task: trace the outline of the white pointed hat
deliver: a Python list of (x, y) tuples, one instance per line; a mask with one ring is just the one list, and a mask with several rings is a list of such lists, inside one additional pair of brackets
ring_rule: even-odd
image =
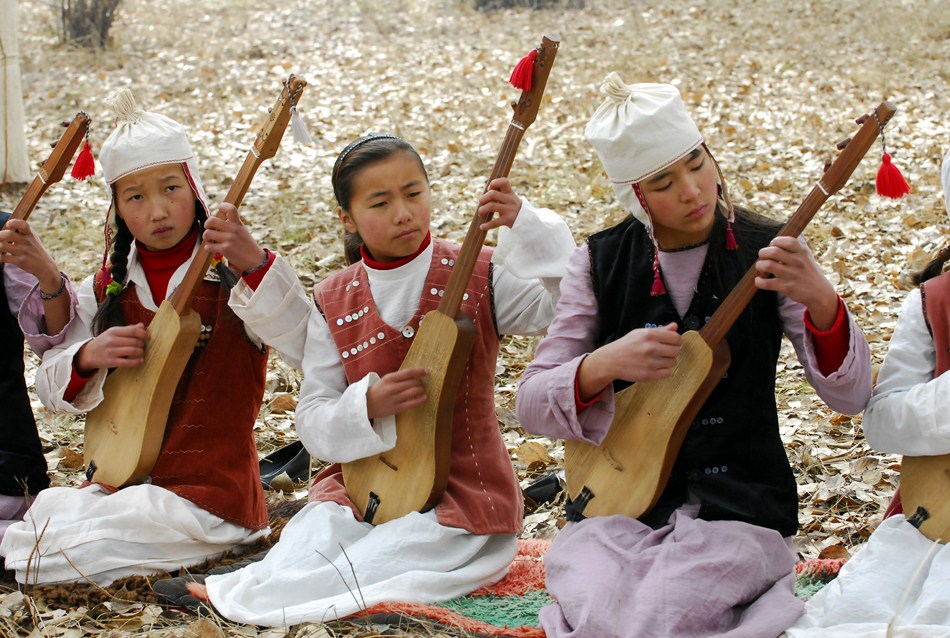
[(134, 172), (155, 166), (167, 164), (182, 164), (193, 191), (207, 212), (208, 200), (198, 173), (197, 162), (183, 127), (177, 122), (161, 114), (145, 111), (138, 107), (130, 90), (124, 87), (105, 100), (113, 111), (116, 119), (116, 127), (103, 144), (99, 155), (99, 159), (107, 185), (111, 188), (117, 180)]
[(632, 186), (682, 159), (705, 141), (687, 111), (675, 86), (669, 84), (649, 83), (626, 85), (615, 71), (606, 76), (600, 89), (607, 98), (593, 115), (585, 130), (585, 136), (595, 149), (621, 204), (648, 228), (652, 224), (637, 197)]

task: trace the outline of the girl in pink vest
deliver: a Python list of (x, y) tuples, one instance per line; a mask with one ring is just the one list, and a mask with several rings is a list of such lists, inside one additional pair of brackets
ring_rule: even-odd
[[(522, 529), (523, 499), (494, 414), (494, 382), (500, 334), (536, 334), (544, 330), (553, 315), (560, 276), (575, 242), (563, 221), (551, 211), (536, 209), (513, 193), (506, 178), (493, 181), (479, 203), (479, 213), (488, 219), (481, 228), (501, 230), (498, 249), (483, 248), (461, 306), (476, 328), (475, 342), (456, 399), (452, 430), (451, 469), (446, 490), (434, 508), (375, 525), (361, 519), (342, 480), (340, 464), (387, 451), (395, 445), (395, 415), (424, 403), (423, 369), (398, 370), (425, 313), (437, 306), (461, 247), (430, 237), (430, 186), (421, 158), (409, 144), (391, 135), (369, 135), (347, 146), (336, 161), (332, 178), (341, 223), (355, 244), (359, 261), (316, 285), (303, 359), (304, 378), (295, 420), (300, 438), (312, 455), (333, 463), (314, 479), (309, 503), (284, 529), (280, 540), (262, 561), (228, 574), (208, 577), (204, 588), (192, 585), (192, 592), (209, 600), (221, 615), (236, 621), (276, 627), (343, 617), (380, 602), (399, 601), (430, 603), (463, 595), (503, 577), (516, 552), (516, 534)], [(289, 289), (287, 300), (301, 296)]]
[[(898, 501), (895, 515), (889, 516), (876, 528), (866, 544), (843, 566), (837, 578), (822, 589), (806, 605), (805, 615), (787, 632), (790, 637), (885, 636), (893, 625), (894, 635), (950, 637), (950, 606), (946, 605), (950, 583), (950, 550), (945, 543), (935, 543), (922, 534), (905, 516)], [(916, 278), (917, 287), (908, 294), (903, 306), (862, 423), (870, 447), (878, 451), (913, 456), (950, 455), (950, 322), (950, 274), (940, 274), (950, 254), (946, 248)], [(943, 160), (942, 181), (946, 205), (950, 213), (950, 151)], [(945, 491), (932, 494), (934, 506), (939, 504), (947, 495)]]
[[(221, 205), (227, 219), (208, 218), (207, 198), (198, 175), (196, 161), (182, 126), (166, 117), (139, 109), (127, 89), (112, 98), (118, 124), (101, 149), (100, 160), (112, 200), (111, 212), (116, 231), (108, 266), (83, 282), (79, 292), (79, 321), (69, 328), (64, 343), (48, 352), (36, 378), (37, 394), (51, 410), (83, 414), (103, 401), (103, 384), (110, 369), (141, 365), (146, 345), (146, 328), (163, 300), (179, 285), (205, 238), (209, 251), (222, 253), (242, 278), (232, 290), (219, 277), (237, 278), (224, 264), (201, 281), (193, 306), (201, 318), (202, 333), (175, 390), (158, 458), (146, 483), (118, 489), (98, 482), (90, 463), (84, 487), (53, 487), (40, 494), (21, 523), (9, 527), (0, 551), (20, 582), (43, 583), (90, 580), (103, 585), (125, 576), (163, 572), (193, 565), (269, 533), (253, 429), (263, 396), (268, 349), (234, 312), (279, 257), (259, 247), (239, 219), (234, 206)], [(309, 311), (305, 302), (297, 316)]]

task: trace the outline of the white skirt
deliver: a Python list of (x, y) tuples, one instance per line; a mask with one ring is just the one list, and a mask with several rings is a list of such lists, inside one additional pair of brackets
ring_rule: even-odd
[(886, 638), (888, 626), (898, 613), (902, 600), (903, 606), (895, 624), (894, 636), (901, 638), (950, 638), (950, 546), (933, 543), (907, 522), (902, 514), (883, 520), (863, 548), (842, 567), (838, 576), (811, 598), (805, 607), (805, 613), (785, 634), (790, 638)]
[(0, 544), (0, 556), (6, 557), (6, 569), (16, 571), (17, 582), (31, 584), (90, 581), (103, 586), (123, 577), (173, 571), (203, 562), (239, 545), (248, 543), (269, 534), (269, 528), (255, 531), (227, 522), (168, 490), (154, 485), (146, 484), (127, 487), (111, 494), (94, 484), (83, 488), (53, 487), (39, 493), (22, 521), (12, 524), (6, 531)]
[(304, 622), (324, 622), (344, 617), (381, 602), (395, 601), (429, 603), (447, 600), (463, 595), (503, 578), (518, 549), (515, 535), (475, 535), (465, 530), (439, 524), (433, 512), (411, 514), (375, 527), (356, 520), (351, 510), (333, 502), (309, 503), (285, 526), (279, 541), (260, 562), (227, 574), (209, 577), (206, 582), (210, 599), (217, 611), (232, 621), (266, 626), (285, 627)]

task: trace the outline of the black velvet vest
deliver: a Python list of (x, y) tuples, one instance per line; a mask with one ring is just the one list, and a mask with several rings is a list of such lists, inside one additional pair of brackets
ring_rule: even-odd
[[(783, 333), (776, 294), (759, 290), (727, 334), (732, 363), (690, 427), (668, 483), (656, 506), (641, 519), (655, 528), (664, 525), (672, 511), (684, 503), (691, 493), (701, 502), (700, 518), (711, 520), (738, 520), (774, 529), (788, 537), (797, 530), (797, 487), (780, 437), (775, 399), (775, 369)], [(684, 317), (679, 316), (668, 295), (651, 297), (653, 248), (645, 227), (633, 217), (588, 239), (592, 268), (591, 276), (599, 310), (600, 325), (595, 347), (611, 342), (634, 329), (676, 322), (681, 332), (700, 329), (757, 258), (758, 250), (767, 245), (780, 227), (773, 222), (741, 210), (733, 228), (740, 250), (725, 250), (725, 220), (719, 214), (710, 236), (709, 250), (691, 304)], [(616, 391), (629, 384), (616, 382)]]
[[(2, 282), (2, 264), (0, 264), (0, 404), (3, 408), (0, 420), (0, 494), (11, 496), (23, 496), (27, 490), (32, 495), (49, 486), (47, 468), (30, 403), (24, 376), (24, 336), (19, 327), (16, 317), (9, 312), (6, 290)], [(0, 228), (7, 220), (10, 214), (0, 212)]]

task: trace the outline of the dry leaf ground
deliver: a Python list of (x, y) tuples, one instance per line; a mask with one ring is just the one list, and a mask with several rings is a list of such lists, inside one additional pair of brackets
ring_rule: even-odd
[[(939, 185), (939, 161), (950, 145), (950, 12), (942, 0), (726, 1), (588, 0), (584, 9), (514, 10), (483, 14), (461, 0), (375, 0), (262, 3), (245, 0), (124, 0), (112, 32), (113, 44), (99, 53), (61, 45), (56, 15), (48, 2), (25, 0), (20, 5), (20, 49), (31, 157), (38, 167), (61, 132), (58, 123), (83, 108), (93, 116), (92, 141), (96, 149), (111, 128), (103, 98), (118, 87), (132, 87), (140, 104), (184, 123), (200, 160), (202, 177), (211, 198), (220, 201), (288, 72), (309, 80), (299, 106), (317, 144), (305, 148), (285, 141), (278, 156), (263, 165), (241, 209), (259, 241), (287, 255), (308, 284), (344, 265), (329, 180), (333, 159), (346, 142), (368, 131), (393, 131), (416, 145), (427, 163), (433, 188), (435, 234), (460, 240), (508, 125), (508, 103), (518, 95), (505, 81), (515, 62), (546, 34), (562, 41), (538, 121), (530, 128), (511, 175), (517, 191), (565, 216), (577, 240), (622, 218), (593, 151), (583, 139), (583, 125), (600, 101), (598, 85), (608, 70), (619, 70), (626, 81), (665, 81), (677, 84), (728, 178), (735, 201), (784, 220), (817, 180), (837, 141), (856, 131), (853, 119), (886, 97), (900, 109), (887, 130), (888, 148), (915, 190), (900, 202), (879, 199), (872, 191), (881, 146), (875, 146), (847, 186), (829, 201), (806, 232), (814, 251), (869, 337), (875, 362), (881, 362), (905, 293), (898, 276), (945, 242), (946, 221)], [(859, 419), (834, 415), (815, 398), (789, 348), (778, 367), (782, 432), (800, 483), (802, 529), (797, 539), (803, 557), (813, 557), (828, 546), (851, 547), (867, 538), (897, 482), (898, 459), (866, 448)], [(386, 628), (308, 625), (290, 632), (202, 623), (148, 606), (116, 602), (107, 609), (54, 610), (14, 593), (0, 598), (0, 635), (63, 636), (380, 635)], [(95, 269), (103, 256), (101, 226), (108, 204), (101, 180), (88, 184), (68, 180), (52, 187), (31, 220), (75, 282)], [(561, 445), (520, 432), (511, 412), (517, 378), (529, 360), (535, 339), (506, 339), (498, 377), (499, 414), (516, 464), (524, 479), (558, 469)], [(270, 368), (267, 401), (258, 422), (260, 452), (267, 453), (293, 437), (291, 404), (299, 386), (299, 375), (275, 358)], [(76, 420), (46, 413), (35, 404), (56, 483), (78, 483), (82, 425)], [(556, 506), (528, 514), (525, 536), (549, 537), (555, 533), (560, 512)], [(0, 208), (11, 210), (24, 189), (8, 186), (0, 192)]]

